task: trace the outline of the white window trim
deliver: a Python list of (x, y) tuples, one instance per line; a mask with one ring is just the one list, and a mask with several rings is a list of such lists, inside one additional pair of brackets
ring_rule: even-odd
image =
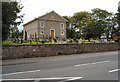
[[(44, 21), (40, 21), (40, 27), (40, 28), (44, 28)], [(41, 23), (43, 23), (43, 26), (41, 26), (42, 24)]]
[(61, 35), (64, 35), (64, 31), (63, 32), (62, 30)]
[[(40, 33), (41, 35), (44, 35), (44, 30), (41, 30)], [(42, 33), (43, 31), (43, 34)]]
[[(60, 23), (60, 28), (63, 29), (64, 29), (64, 24), (65, 23)], [(63, 27), (61, 27), (62, 25), (63, 24)]]

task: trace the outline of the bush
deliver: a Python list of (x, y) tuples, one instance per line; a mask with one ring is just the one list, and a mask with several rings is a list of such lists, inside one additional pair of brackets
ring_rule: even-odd
[(52, 39), (55, 41), (53, 42), (57, 42), (57, 39), (56, 38)]
[(46, 41), (42, 40), (42, 44), (46, 43), (44, 42)]
[(69, 39), (69, 42), (72, 43), (73, 42), (72, 39)]
[(120, 40), (116, 39), (118, 40), (115, 40), (115, 42), (120, 42)]

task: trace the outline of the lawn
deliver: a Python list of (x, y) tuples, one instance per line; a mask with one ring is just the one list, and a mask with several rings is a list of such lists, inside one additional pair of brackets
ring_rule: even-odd
[(10, 45), (14, 43), (10, 40), (6, 40), (1, 43), (4, 45)]
[[(17, 44), (21, 44), (20, 42), (18, 43), (14, 43), (14, 42), (10, 40), (6, 40), (2, 42), (2, 45), (8, 45)], [(38, 42), (38, 43), (34, 41), (30, 42), (32, 43), (28, 42), (25, 42), (21, 43), (26, 45), (31, 44), (42, 44), (42, 42)], [(55, 44), (57, 43), (46, 42), (43, 44)]]
[[(80, 39), (78, 42), (78, 44), (85, 43), (99, 43), (99, 41), (97, 40), (92, 40), (89, 42), (88, 40), (84, 40)], [(60, 41), (56, 42), (46, 42), (43, 44), (69, 44), (70, 43), (67, 39), (67, 42)], [(14, 43), (14, 42), (10, 40), (6, 40), (1, 43), (4, 45), (8, 45), (17, 44), (21, 44), (19, 41), (19, 43)], [(23, 44), (27, 45), (30, 44), (42, 44), (41, 40), (40, 42), (31, 41), (33, 42), (29, 43), (31, 42), (26, 42), (22, 43)], [(71, 44), (75, 44), (76, 42), (73, 41)], [(111, 40), (110, 42), (115, 42)]]

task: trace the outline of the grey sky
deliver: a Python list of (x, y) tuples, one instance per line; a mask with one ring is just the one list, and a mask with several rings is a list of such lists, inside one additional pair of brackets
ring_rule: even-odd
[(22, 24), (18, 27), (20, 31), (21, 29), (22, 31), (23, 27), (22, 25), (27, 22), (35, 18), (36, 17), (46, 14), (46, 13), (51, 11), (53, 10), (59, 14), (59, 15), (63, 16), (67, 15), (68, 16), (73, 16), (74, 14), (75, 13), (81, 11), (90, 11), (91, 9), (98, 8), (106, 10), (110, 12), (112, 12), (116, 13), (118, 8), (118, 3), (120, 0), (22, 0), (21, 2), (24, 7), (22, 11), (22, 13), (26, 14), (25, 15), (23, 19), (24, 19), (24, 23)]

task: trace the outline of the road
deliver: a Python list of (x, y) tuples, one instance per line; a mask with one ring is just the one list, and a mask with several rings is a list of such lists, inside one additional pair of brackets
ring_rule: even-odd
[[(18, 81), (21, 80), (25, 80), (20, 82), (27, 82), (28, 80), (32, 82), (44, 82), (48, 80), (50, 80), (47, 82), (66, 82), (70, 81), (69, 82), (78, 80), (118, 80), (118, 71), (120, 70), (118, 67), (118, 51), (112, 51), (110, 52), (89, 53), (74, 55), (76, 54), (71, 55), (63, 56), (47, 57), (42, 59), (38, 62), (34, 63), (23, 64), (13, 65), (3, 66), (2, 69), (2, 77), (5, 82), (8, 80), (8, 81), (11, 82), (9, 80), (13, 80), (12, 82), (15, 80), (19, 80)], [(111, 81), (113, 82), (115, 81)]]

